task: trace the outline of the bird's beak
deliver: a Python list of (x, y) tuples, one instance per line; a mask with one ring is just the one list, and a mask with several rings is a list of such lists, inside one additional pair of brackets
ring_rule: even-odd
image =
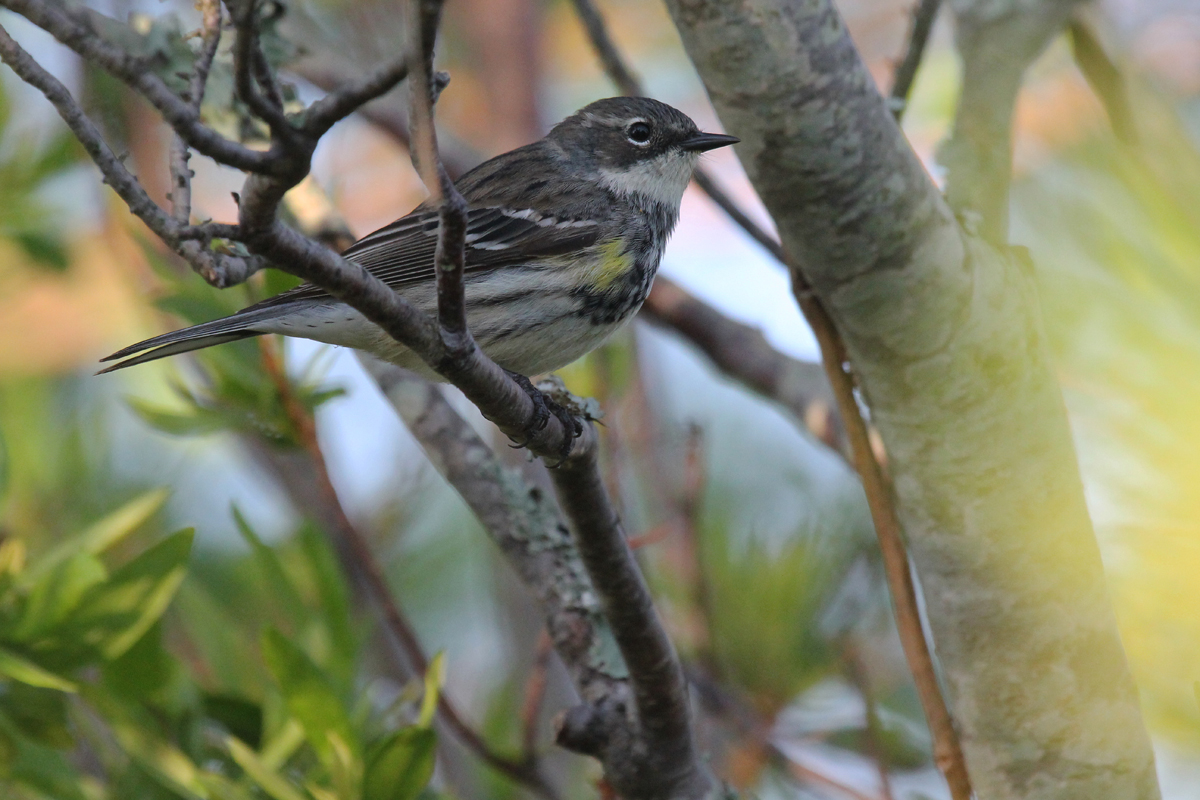
[(680, 143), (680, 147), (685, 151), (702, 152), (738, 143), (740, 139), (736, 137), (722, 134), (706, 133), (699, 133)]

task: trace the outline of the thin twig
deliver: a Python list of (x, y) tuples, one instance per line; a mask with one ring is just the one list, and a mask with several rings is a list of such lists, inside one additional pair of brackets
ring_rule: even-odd
[(443, 0), (412, 0), (408, 3), (410, 98), (410, 133), (412, 162), (431, 194), (429, 202), (439, 207), (440, 219), (435, 257), (438, 319), (443, 338), (452, 351), (469, 350), (475, 347), (466, 323), (464, 270), (467, 205), (447, 173), (438, 153), (436, 130), (433, 121), (433, 108), (438, 90), (432, 66), (435, 41), (443, 6)]
[(194, 149), (226, 165), (252, 172), (267, 172), (276, 167), (277, 161), (273, 153), (254, 150), (225, 138), (203, 124), (198, 115), (187, 102), (174, 93), (143, 61), (102, 38), (86, 15), (94, 12), (68, 10), (44, 0), (5, 0), (4, 5), (22, 15), (35, 25), (46, 31), (86, 60), (99, 66), (127, 84), (150, 102), (171, 126)]
[(313, 103), (305, 113), (303, 127), (311, 136), (322, 136), (332, 126), (352, 113), (358, 112), (368, 114), (369, 110), (364, 105), (388, 92), (408, 76), (407, 53), (393, 61), (380, 66), (368, 76), (343, 83), (330, 91), (325, 97)]
[(909, 96), (942, 0), (920, 0), (913, 11), (908, 39), (907, 49), (893, 76), (893, 83), (889, 98), (889, 106), (897, 123), (901, 120), (907, 108)]
[(824, 365), (846, 427), (855, 465), (861, 479), (881, 550), (887, 582), (892, 596), (897, 628), (907, 662), (919, 695), (933, 741), (935, 762), (945, 777), (955, 800), (970, 800), (971, 789), (963, 753), (947, 706), (941, 692), (931, 652), (922, 627), (916, 593), (899, 522), (888, 484), (873, 453), (867, 427), (859, 411), (851, 376), (843, 367), (847, 360), (843, 345), (832, 319), (821, 302), (807, 285), (801, 285), (798, 279), (794, 289), (799, 305), (819, 344)]
[[(336, 528), (332, 533), (338, 537), (352, 555), (354, 568), (365, 583), (389, 630), (403, 649), (412, 669), (420, 675), (428, 671), (429, 663), (414, 629), (396, 600), (367, 540), (350, 521), (341, 504), (331, 480), (317, 434), (315, 418), (297, 398), (275, 350), (275, 343), (265, 338), (260, 340), (264, 370), (275, 385), (283, 408), (314, 470), (323, 501)], [(549, 785), (535, 762), (512, 760), (493, 751), (478, 733), (467, 724), (446, 693), (439, 694), (438, 714), (460, 742), (491, 767), (548, 800), (556, 800), (558, 794)]]
[[(204, 97), (208, 76), (220, 42), (221, 30), (221, 8), (219, 0), (204, 0), (199, 6), (202, 14), (201, 47), (189, 84), (188, 101), (195, 112), (199, 113)], [(170, 159), (172, 216), (181, 225), (189, 225), (191, 213), (191, 179), (194, 174), (190, 168), (190, 148), (179, 135), (174, 134)]]
[(270, 72), (261, 53), (258, 28), (257, 3), (247, 0), (237, 6), (241, 13), (235, 21), (236, 33), (233, 51), (235, 84), (238, 97), (248, 106), (252, 113), (267, 124), (273, 136), (286, 141), (294, 139), (299, 133), (285, 114), (281, 102), (277, 104), (260, 92), (260, 83), (265, 82), (269, 93), (274, 84), (273, 79), (261, 78), (262, 71)]
[(184, 225), (158, 205), (145, 191), (136, 178), (112, 151), (95, 124), (84, 112), (65, 86), (39, 65), (4, 29), (0, 27), (0, 57), (22, 80), (42, 92), (100, 170), (104, 180), (126, 204), (129, 209), (161, 239), (203, 273), (206, 269), (214, 274), (247, 273), (257, 270), (264, 263), (257, 257), (228, 256), (197, 245), (197, 240), (206, 241), (211, 238), (211, 228)]

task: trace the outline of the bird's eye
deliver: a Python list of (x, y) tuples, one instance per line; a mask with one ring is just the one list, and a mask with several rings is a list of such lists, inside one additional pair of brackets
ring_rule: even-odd
[(628, 140), (637, 145), (645, 145), (650, 141), (651, 135), (651, 127), (645, 122), (641, 121), (637, 121), (628, 126), (626, 132)]

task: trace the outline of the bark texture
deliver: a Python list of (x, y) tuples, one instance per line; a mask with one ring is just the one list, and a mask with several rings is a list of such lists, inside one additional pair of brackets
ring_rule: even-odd
[(902, 136), (829, 0), (667, 0), (676, 23), (727, 130), (743, 139), (737, 152), (778, 226), (785, 248), (833, 316), (885, 444), (902, 520), (919, 575), (951, 705), (976, 793), (983, 800), (1158, 798), (1153, 757), (1111, 611), (1061, 396), (1045, 351), (1034, 284), (1019, 260), (962, 230)]

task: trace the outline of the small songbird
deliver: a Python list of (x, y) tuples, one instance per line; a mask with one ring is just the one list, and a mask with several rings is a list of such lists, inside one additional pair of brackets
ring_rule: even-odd
[[(688, 115), (649, 98), (623, 97), (596, 101), (559, 123), (541, 140), (493, 158), (470, 171), (456, 183), (469, 207), (464, 276), (468, 327), (481, 349), (500, 366), (522, 376), (558, 370), (598, 346), (638, 310), (648, 293), (701, 152), (736, 143), (736, 137), (701, 132)], [(359, 313), (313, 284), (304, 284), (226, 317), (145, 340), (108, 356), (104, 361), (126, 358), (104, 372), (261, 334), (284, 334), (354, 348), (437, 379), (417, 356)], [(435, 249), (439, 222), (438, 210), (424, 203), (408, 215), (354, 243), (342, 254), (388, 284), (416, 307), (430, 314), (436, 311)]]

